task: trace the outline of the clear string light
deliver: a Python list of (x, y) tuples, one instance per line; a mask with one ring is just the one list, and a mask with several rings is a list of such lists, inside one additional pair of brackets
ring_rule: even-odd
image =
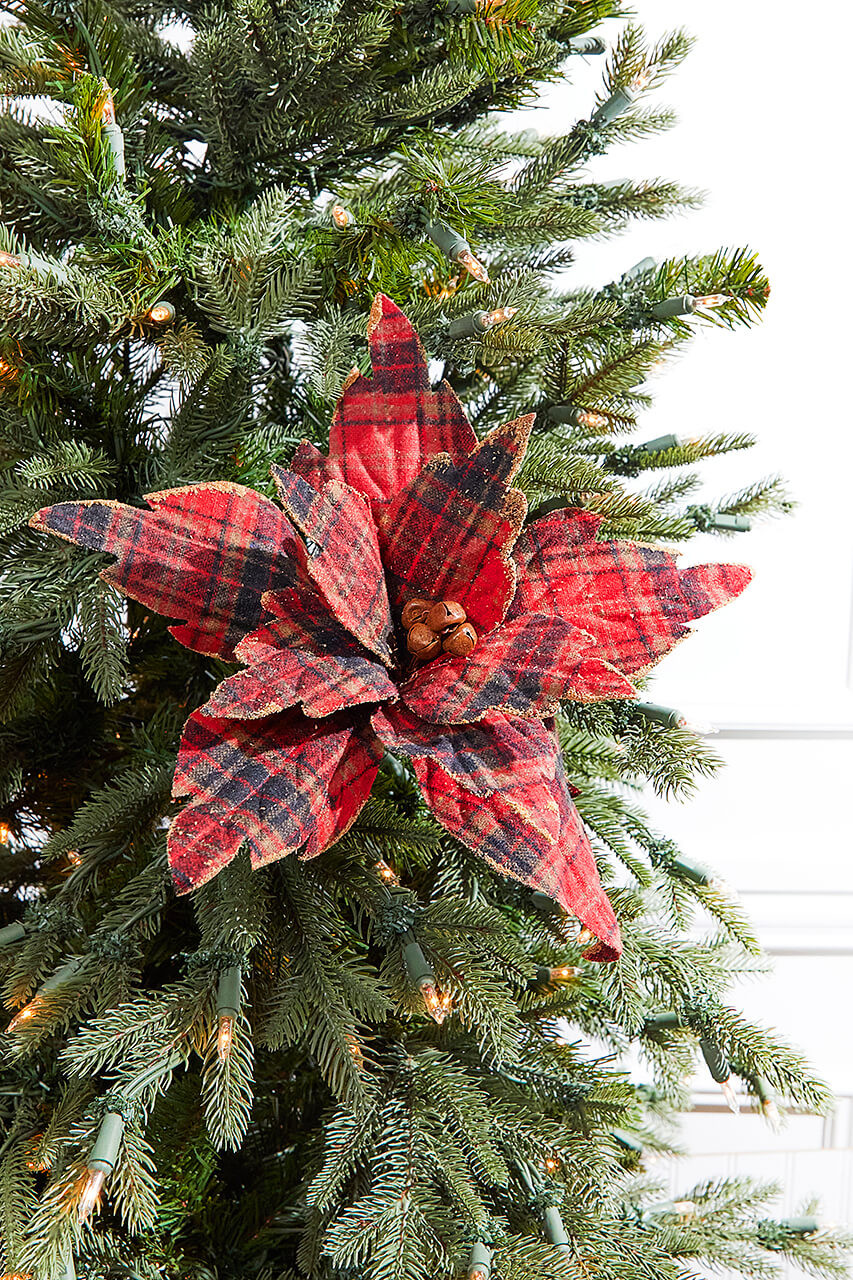
[(217, 1011), (217, 1058), (220, 1063), (225, 1063), (229, 1059), (233, 1046), (236, 1020), (240, 1010), (242, 999), (242, 965), (233, 964), (222, 970), (218, 981), (216, 1001)]
[(382, 881), (388, 884), (399, 885), (400, 883), (398, 875), (390, 865), (384, 859), (380, 858), (373, 866)]
[(339, 230), (345, 230), (351, 226), (354, 220), (351, 214), (344, 206), (335, 201), (330, 208), (330, 217), (334, 226)]
[(172, 303), (164, 299), (160, 299), (148, 311), (146, 317), (150, 322), (157, 323), (166, 323), (171, 321), (175, 318), (176, 312), (175, 308)]
[(487, 269), (475, 256), (470, 248), (466, 247), (458, 252), (452, 260), (480, 283), (489, 284), (490, 280)]

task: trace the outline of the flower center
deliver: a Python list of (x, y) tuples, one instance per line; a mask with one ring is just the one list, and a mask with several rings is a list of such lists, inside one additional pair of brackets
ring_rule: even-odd
[(407, 633), (407, 649), (412, 656), (421, 661), (431, 660), (443, 652), (458, 657), (467, 657), (472, 651), (477, 641), (477, 632), (468, 620), (464, 609), (457, 601), (447, 600), (434, 601), (418, 598), (405, 603), (401, 616), (402, 624)]

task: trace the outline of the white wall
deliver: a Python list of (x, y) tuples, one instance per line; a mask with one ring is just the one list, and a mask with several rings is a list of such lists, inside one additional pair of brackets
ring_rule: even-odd
[[(742, 599), (708, 620), (662, 664), (653, 697), (724, 728), (717, 745), (728, 767), (686, 806), (648, 801), (661, 827), (743, 892), (767, 949), (778, 953), (774, 975), (746, 984), (735, 996), (746, 1012), (778, 1027), (807, 1054), (839, 1094), (853, 1094), (853, 1028), (849, 995), (853, 978), (853, 866), (850, 811), (853, 794), (853, 691), (848, 680), (853, 552), (853, 436), (847, 375), (850, 362), (853, 258), (845, 226), (849, 189), (849, 50), (853, 42), (853, 9), (841, 0), (822, 6), (816, 26), (799, 25), (800, 11), (773, 0), (690, 2), (682, 0), (636, 0), (637, 16), (653, 36), (682, 24), (698, 38), (693, 54), (654, 99), (675, 107), (681, 121), (674, 131), (595, 159), (587, 170), (592, 178), (662, 177), (710, 191), (705, 208), (665, 222), (637, 224), (619, 239), (580, 246), (570, 280), (580, 285), (605, 283), (647, 255), (659, 258), (746, 244), (759, 250), (772, 282), (765, 322), (750, 332), (705, 331), (686, 355), (655, 379), (656, 402), (636, 436), (748, 429), (761, 437), (758, 449), (705, 463), (708, 494), (729, 493), (762, 474), (782, 472), (800, 506), (794, 517), (765, 524), (738, 540), (697, 539), (688, 559), (744, 559), (754, 567), (755, 580)], [(834, 1127), (803, 1116), (777, 1138), (756, 1117), (697, 1110), (687, 1120), (687, 1140), (694, 1155), (673, 1173), (673, 1190), (711, 1174), (749, 1171), (785, 1180), (787, 1211), (813, 1189), (823, 1194), (828, 1220), (853, 1220), (850, 1109), (842, 1101)], [(572, 61), (573, 86), (555, 85), (524, 121), (547, 133), (588, 114), (602, 60)], [(732, 726), (844, 726), (850, 736), (732, 737)], [(696, 1095), (696, 1105), (715, 1105), (716, 1094)]]

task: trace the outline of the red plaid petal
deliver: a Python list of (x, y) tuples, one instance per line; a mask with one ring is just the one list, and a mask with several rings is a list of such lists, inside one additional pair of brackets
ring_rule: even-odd
[(302, 447), (291, 467), (312, 483), (339, 477), (371, 499), (380, 503), (388, 502), (412, 481), (427, 459), (445, 451), (455, 458), (469, 454), (478, 441), (456, 396), (446, 382), (432, 389), (423, 348), (410, 322), (390, 299), (380, 294), (374, 299), (368, 329), (373, 378), (358, 376), (348, 381), (339, 400), (331, 428), (328, 460)]
[(556, 511), (528, 526), (517, 540), (514, 553), (518, 574), (518, 589), (507, 616), (514, 617), (538, 610), (567, 617), (592, 635), (604, 657), (623, 672), (632, 673), (653, 665), (690, 631), (685, 624), (729, 602), (744, 589), (752, 575), (744, 566), (713, 564), (678, 571), (675, 558), (663, 549), (630, 542), (595, 541), (600, 518), (588, 512), (567, 509)]
[(185, 726), (174, 782), (173, 795), (194, 797), (172, 823), (168, 841), (169, 859), (178, 893), (187, 893), (216, 875), (236, 854), (245, 838), (250, 844), (253, 865), (259, 866), (301, 849), (301, 857), (313, 857), (345, 833), (369, 796), (383, 752), (370, 730), (355, 730), (344, 716), (318, 723), (294, 712), (245, 725), (195, 712)]
[(320, 488), (333, 479), (344, 480), (339, 467), (331, 460), (327, 458), (309, 441), (303, 440), (298, 447), (290, 464), (290, 470), (299, 475), (315, 488)]
[(382, 513), (377, 522), (392, 606), (396, 608), (415, 596), (457, 600), (481, 634), (492, 629), (503, 617), (515, 591), (515, 574), (510, 551), (526, 513), (526, 502), (521, 492), (507, 486), (522, 459), (533, 418), (528, 417), (492, 431), (470, 456), (459, 463), (440, 456), (428, 464)]
[(622, 674), (596, 657), (588, 656), (593, 643), (590, 636), (562, 618), (533, 614), (504, 624), (478, 643), (469, 658), (442, 659), (426, 665), (400, 689), (405, 703), (422, 718), (441, 724), (476, 721), (494, 709), (513, 715), (544, 717), (553, 714), (560, 699), (567, 698), (582, 701), (634, 697), (637, 691)]
[(366, 647), (388, 664), (392, 663), (392, 625), (383, 567), (370, 506), (362, 496), (340, 481), (331, 481), (319, 492), (303, 478), (274, 465), (272, 472), (285, 509), (308, 540), (307, 572), (340, 623)]
[(476, 724), (456, 725), (445, 728), (426, 722), (399, 703), (380, 708), (372, 717), (373, 729), (389, 751), (415, 759), (432, 759), (465, 788), (479, 794), (540, 783), (555, 778), (558, 745), (555, 736), (538, 720), (509, 719), (499, 712), (491, 713)]
[(117, 557), (117, 563), (103, 570), (102, 578), (163, 616), (185, 620), (170, 630), (186, 647), (231, 661), (237, 641), (258, 626), (264, 611), (260, 599), (266, 590), (286, 587), (304, 579), (298, 564), (305, 551), (285, 516), (274, 503), (251, 489), (225, 482), (193, 486), (146, 495), (151, 510), (103, 500), (64, 503), (41, 510), (30, 520), (33, 527)]
[(592, 850), (579, 817), (567, 793), (560, 759), (555, 780), (481, 796), (474, 794), (432, 760), (414, 760), (414, 767), (426, 801), (439, 823), (499, 872), (549, 895), (576, 915), (601, 941), (588, 955), (593, 960), (614, 960), (622, 953), (619, 931), (610, 903), (601, 886)]
[(330, 616), (325, 605), (316, 597), (305, 602), (294, 591), (265, 596), (264, 604), (277, 616), (238, 644), (235, 655), (249, 668), (221, 682), (204, 709), (205, 715), (240, 719), (263, 718), (301, 703), (306, 716), (322, 718), (348, 706), (394, 699), (398, 694), (385, 669), (368, 657), (354, 639)]

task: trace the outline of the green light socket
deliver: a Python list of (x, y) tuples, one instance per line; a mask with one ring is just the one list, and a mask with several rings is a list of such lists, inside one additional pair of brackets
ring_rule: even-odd
[(26, 937), (27, 931), (23, 925), (19, 922), (14, 922), (0, 929), (0, 949), (14, 944)]
[(89, 1170), (102, 1172), (106, 1175), (112, 1173), (117, 1159), (124, 1131), (124, 1118), (117, 1112), (107, 1112), (102, 1119), (95, 1142), (87, 1164)]
[(220, 975), (217, 990), (217, 1013), (219, 1017), (228, 1016), (236, 1018), (240, 1010), (242, 997), (242, 967), (238, 965), (232, 965), (222, 971)]
[(559, 1209), (555, 1206), (548, 1206), (544, 1212), (544, 1228), (546, 1237), (551, 1244), (561, 1247), (568, 1247), (569, 1239), (565, 1229)]
[(666, 319), (693, 314), (696, 307), (696, 299), (691, 295), (684, 295), (664, 300), (654, 305), (651, 309), (651, 315), (657, 319)]

